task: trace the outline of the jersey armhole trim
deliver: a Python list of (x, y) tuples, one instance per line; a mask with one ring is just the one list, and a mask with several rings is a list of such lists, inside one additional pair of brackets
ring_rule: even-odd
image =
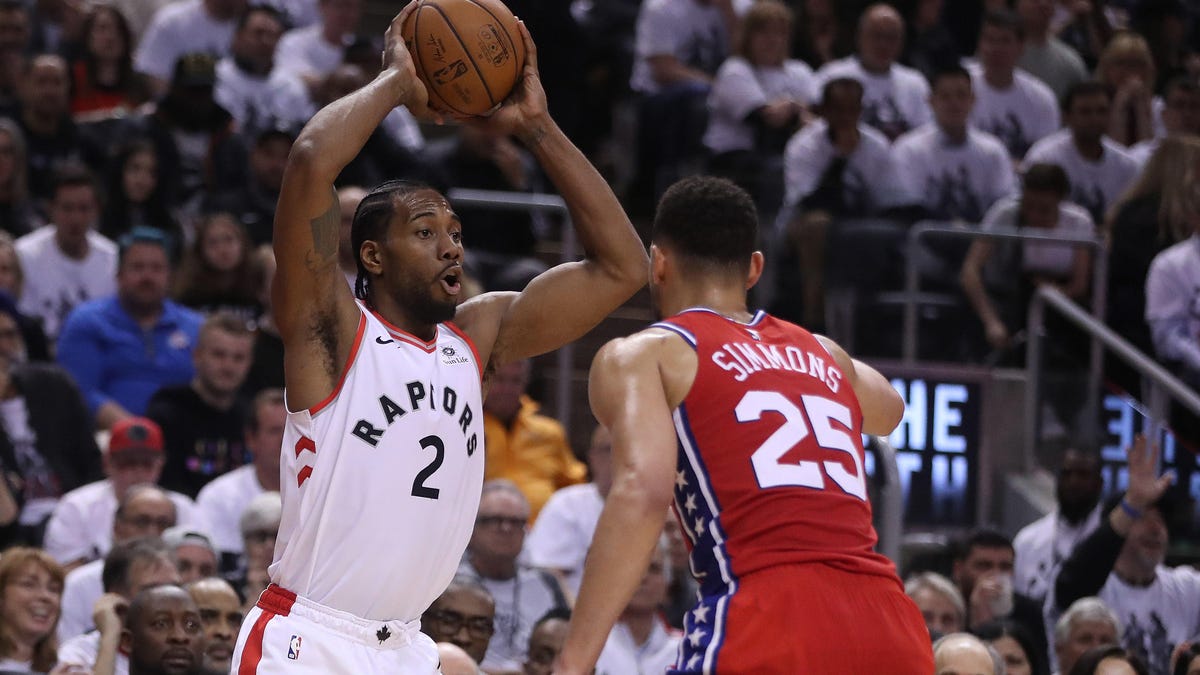
[(340, 392), (359, 351), (365, 331), (367, 321), (366, 316), (360, 313), (360, 318), (355, 337), (339, 378), (334, 388), (326, 398), (308, 410), (309, 416), (315, 416), (335, 400)]
[(468, 346), (471, 350), (475, 359), (481, 382), (483, 381), (484, 369), (484, 364), (480, 358), (477, 348), (473, 340), (461, 329), (452, 322), (445, 322), (446, 327), (453, 333), (461, 338)]
[(682, 338), (694, 349), (698, 347), (698, 342), (695, 336), (689, 331), (677, 325), (664, 321), (651, 324), (650, 328), (657, 328), (667, 330), (677, 334)]

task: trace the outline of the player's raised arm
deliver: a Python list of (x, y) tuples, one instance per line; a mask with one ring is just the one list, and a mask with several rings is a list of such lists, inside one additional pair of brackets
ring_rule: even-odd
[(278, 266), (272, 290), (275, 321), (285, 343), (285, 369), (290, 407), (309, 407), (328, 395), (350, 350), (358, 320), (358, 308), (338, 266), (340, 211), (333, 184), (340, 171), (356, 156), (381, 121), (396, 106), (404, 104), (418, 114), (426, 112), (427, 92), (416, 76), (398, 27), (413, 5), (398, 15), (387, 32), (382, 74), (361, 89), (326, 106), (313, 117), (300, 134), (289, 156), (276, 213), (273, 244)]
[(648, 261), (644, 246), (608, 184), (551, 119), (537, 71), (536, 48), (524, 24), (520, 25), (527, 52), (525, 71), (509, 99), (487, 120), (468, 120), (515, 136), (532, 152), (565, 201), (586, 256), (583, 261), (556, 266), (533, 280), (520, 295), (487, 295), (470, 301), (477, 306), (468, 312), (460, 311), (460, 322), (469, 330), (467, 323), (480, 314), (499, 318), (499, 329), (491, 353), (493, 362), (502, 363), (550, 351), (583, 335), (646, 284)]
[(825, 336), (815, 336), (829, 350), (850, 383), (858, 399), (863, 416), (863, 433), (874, 435), (886, 435), (891, 433), (902, 419), (904, 412), (904, 400), (886, 378), (874, 368), (852, 357), (838, 344)]
[(689, 348), (671, 349), (676, 338), (659, 331), (646, 331), (630, 337), (612, 340), (595, 357), (589, 377), (589, 395), (596, 420), (612, 432), (613, 482), (586, 559), (580, 591), (555, 674), (590, 674), (610, 631), (641, 581), (663, 527), (663, 517), (671, 502), (676, 458), (676, 439), (671, 410), (682, 393), (673, 393), (663, 370), (688, 371), (677, 359), (692, 359), (693, 373), (695, 354)]

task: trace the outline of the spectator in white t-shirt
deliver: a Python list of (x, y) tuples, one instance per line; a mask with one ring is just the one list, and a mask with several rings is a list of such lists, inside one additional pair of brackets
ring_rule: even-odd
[[(149, 484), (140, 484), (131, 487), (119, 503), (112, 527), (112, 545), (117, 548), (136, 540), (161, 537), (166, 530), (174, 525), (176, 520), (176, 509), (168, 493), (160, 487)], [(65, 580), (62, 600), (63, 608), (57, 631), (60, 643), (82, 634), (95, 627), (92, 614), (94, 602), (104, 593), (102, 574), (105, 564), (105, 559), (97, 559), (75, 568), (68, 573)]]
[(838, 78), (824, 83), (821, 104), (817, 110), (821, 118), (807, 125), (789, 141), (784, 155), (785, 198), (780, 220), (800, 259), (804, 325), (818, 326), (824, 323), (824, 275), (828, 232), (835, 220), (877, 215), (891, 207), (905, 203), (909, 198), (902, 190), (891, 147), (886, 137), (861, 121), (863, 85), (856, 79)]
[(167, 5), (158, 11), (142, 37), (134, 56), (134, 70), (147, 76), (156, 95), (164, 93), (175, 69), (176, 63), (182, 56), (194, 53), (204, 53), (218, 59), (229, 54), (230, 46), (238, 16), (244, 11), (246, 0), (182, 0)]
[(213, 93), (214, 100), (231, 115), (239, 131), (249, 139), (264, 129), (297, 127), (307, 120), (305, 114), (309, 95), (300, 79), (276, 65), (275, 58), (278, 44), (284, 30), (283, 18), (276, 9), (269, 6), (252, 6), (240, 17), (232, 40), (231, 53), (219, 61), (216, 67), (216, 81)]
[(702, 158), (702, 139), (707, 120), (707, 97), (715, 74), (729, 53), (730, 39), (737, 21), (730, 0), (645, 0), (639, 9), (635, 33), (635, 57), (630, 82), (630, 88), (640, 96), (638, 111), (637, 164), (632, 201), (636, 210), (646, 207), (679, 177), (695, 170), (690, 166)]
[(585, 558), (607, 495), (612, 485), (611, 433), (604, 427), (598, 425), (593, 431), (586, 458), (591, 482), (561, 488), (552, 495), (541, 510), (526, 541), (525, 550), (531, 564), (544, 568), (558, 576), (564, 587), (573, 596), (578, 593)]
[(1106, 136), (1111, 114), (1111, 94), (1103, 83), (1088, 81), (1073, 86), (1064, 100), (1063, 109), (1066, 128), (1036, 142), (1026, 155), (1023, 166), (1027, 168), (1036, 163), (1056, 164), (1062, 168), (1070, 181), (1071, 200), (1088, 211), (1095, 222), (1103, 222), (1109, 206), (1116, 201), (1136, 176), (1139, 169), (1137, 162), (1122, 148)]
[[(1007, 301), (999, 307), (984, 285), (984, 268), (996, 247), (995, 241), (983, 238), (972, 241), (961, 270), (960, 279), (964, 292), (982, 323), (987, 344), (994, 349), (1006, 349), (1013, 334), (1024, 327), (1028, 300), (1034, 290), (1041, 285), (1052, 285), (1077, 301), (1085, 300), (1091, 276), (1091, 257), (1089, 249), (1072, 245), (1025, 242), (1020, 246), (1019, 267), (995, 270), (993, 275), (1003, 281)], [(1023, 178), (1023, 189), (1020, 195), (1001, 200), (992, 207), (983, 220), (981, 227), (985, 231), (1000, 228), (1034, 228), (1048, 234), (1083, 236), (1095, 234), (1095, 226), (1087, 212), (1065, 200), (1070, 188), (1066, 175), (1059, 166), (1048, 164), (1036, 164), (1028, 168)]]
[(322, 20), (309, 26), (289, 31), (280, 39), (275, 57), (280, 69), (299, 77), (312, 92), (319, 81), (343, 63), (346, 48), (352, 43), (362, 12), (362, 0), (318, 0), (318, 10)]
[(246, 447), (253, 458), (252, 462), (215, 479), (200, 490), (196, 502), (213, 536), (213, 542), (221, 558), (222, 571), (231, 572), (241, 567), (240, 560), (243, 550), (243, 538), (240, 522), (244, 510), (255, 497), (265, 492), (277, 492), (280, 488), (280, 451), (287, 414), (282, 390), (271, 388), (261, 391), (255, 396), (245, 432)]
[(1146, 304), (1145, 317), (1150, 329), (1157, 357), (1164, 362), (1179, 366), (1181, 377), (1195, 387), (1200, 388), (1200, 219), (1193, 218), (1195, 235), (1160, 252), (1152, 261), (1146, 280)]
[(996, 137), (971, 127), (969, 120), (974, 101), (971, 75), (961, 66), (951, 65), (933, 76), (930, 100), (935, 120), (896, 139), (892, 151), (907, 193), (913, 195), (930, 218), (977, 223), (996, 201), (1016, 192), (1015, 175), (1006, 149)]
[(709, 173), (730, 178), (753, 194), (762, 205), (763, 189), (771, 178), (778, 179), (781, 172), (774, 170), (779, 166), (787, 139), (804, 123), (806, 110), (818, 97), (816, 81), (811, 69), (801, 61), (788, 58), (794, 13), (779, 0), (759, 0), (745, 14), (732, 54), (718, 70), (708, 100), (710, 114), (703, 142), (712, 155), (709, 160)]
[(1169, 80), (1164, 87), (1162, 99), (1163, 103), (1160, 118), (1162, 125), (1162, 134), (1142, 141), (1128, 149), (1129, 154), (1143, 167), (1158, 147), (1163, 137), (1173, 135), (1200, 135), (1200, 82), (1189, 76), (1180, 75)]
[(854, 78), (863, 84), (863, 121), (891, 139), (928, 122), (932, 116), (928, 105), (929, 87), (925, 77), (915, 70), (897, 63), (903, 47), (905, 24), (899, 13), (889, 5), (877, 4), (867, 9), (860, 18), (857, 36), (857, 51), (855, 55), (827, 63), (816, 74), (821, 83), (844, 77)]
[(490, 593), (495, 602), (494, 632), (480, 666), (491, 671), (512, 671), (521, 667), (525, 660), (532, 629), (539, 618), (552, 609), (566, 609), (567, 603), (557, 578), (546, 570), (519, 564), (518, 557), (522, 552), (530, 509), (529, 503), (516, 484), (506, 479), (494, 479), (485, 482), (480, 499), (477, 519), (459, 574), (477, 579)]
[[(44, 549), (68, 568), (102, 557), (112, 546), (112, 532), (118, 504), (132, 486), (141, 483), (157, 484), (164, 462), (161, 430), (150, 419), (131, 417), (116, 422), (112, 427), (108, 446), (103, 458), (106, 479), (89, 484), (67, 493), (59, 502), (47, 525)], [(176, 523), (195, 529), (206, 530), (202, 517), (191, 500), (184, 495), (168, 492), (176, 510)]]
[(1122, 645), (1145, 661), (1154, 675), (1168, 675), (1171, 652), (1180, 643), (1200, 634), (1200, 572), (1190, 566), (1166, 567), (1164, 563), (1172, 529), (1179, 521), (1175, 518), (1186, 504), (1181, 496), (1168, 489), (1173, 481), (1170, 475), (1159, 476), (1159, 451), (1139, 435), (1128, 451), (1128, 490), (1106, 501), (1100, 526), (1079, 544), (1064, 563), (1055, 582), (1054, 597), (1058, 610), (1066, 610), (1076, 599), (1095, 595), (1113, 610), (1123, 626)]
[(1015, 591), (1039, 600), (1047, 596), (1062, 563), (1072, 552), (1076, 544), (1098, 527), (1100, 519), (1100, 499), (1104, 485), (1101, 471), (1102, 463), (1099, 453), (1069, 447), (1063, 452), (1056, 478), (1056, 507), (1044, 516), (1021, 529), (1013, 539), (1015, 553), (1013, 585)]
[(974, 126), (999, 138), (1005, 145), (1014, 161), (1020, 161), (1033, 143), (1058, 130), (1060, 123), (1059, 105), (1052, 90), (1042, 82), (1016, 66), (1021, 55), (1024, 32), (1020, 19), (1007, 10), (993, 10), (985, 15), (979, 39), (977, 61), (968, 67), (973, 79), (976, 102), (971, 115), (971, 122)]
[(25, 277), (18, 308), (23, 314), (40, 319), (49, 343), (53, 344), (64, 319), (76, 305), (86, 301), (110, 295), (116, 292), (117, 245), (95, 231), (100, 211), (98, 191), (93, 178), (81, 167), (63, 169), (57, 177), (49, 212), (52, 223), (19, 238), (14, 245)]
[(180, 583), (179, 575), (162, 541), (154, 538), (136, 540), (114, 548), (105, 558), (103, 572), (103, 594), (95, 602), (91, 615), (95, 620), (95, 628), (64, 642), (59, 649), (59, 663), (86, 667), (97, 673), (111, 673), (115, 675), (129, 675), (128, 655), (120, 648), (122, 621), (130, 601), (142, 591), (156, 586)]
[[(670, 628), (661, 617), (660, 606), (665, 600), (670, 568), (668, 546), (664, 537), (660, 541), (640, 584), (615, 624), (596, 663), (595, 675), (624, 675), (632, 673), (661, 673), (674, 664), (678, 646), (684, 636)], [(689, 632), (699, 624), (706, 624), (711, 620), (712, 604), (701, 603), (685, 617), (685, 632)], [(694, 671), (699, 663), (677, 664), (680, 670)], [(698, 661), (699, 653), (692, 658)]]

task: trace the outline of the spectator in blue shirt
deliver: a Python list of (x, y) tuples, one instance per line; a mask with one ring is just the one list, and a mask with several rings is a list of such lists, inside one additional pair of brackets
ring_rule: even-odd
[(202, 316), (167, 299), (170, 271), (168, 238), (157, 230), (138, 226), (120, 240), (116, 295), (80, 304), (68, 315), (59, 337), (58, 356), (61, 363), (75, 378), (99, 427), (106, 429), (115, 421), (133, 415), (142, 416), (151, 395), (164, 386), (187, 383), (194, 376), (192, 354), (202, 320)]

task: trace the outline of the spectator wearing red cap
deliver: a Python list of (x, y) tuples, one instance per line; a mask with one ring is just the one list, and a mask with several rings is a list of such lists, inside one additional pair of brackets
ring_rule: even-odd
[[(139, 483), (157, 483), (164, 465), (164, 453), (161, 429), (151, 420), (144, 418), (127, 418), (113, 425), (107, 450), (103, 456), (103, 467), (107, 478), (83, 486), (64, 495), (51, 517), (47, 527), (44, 546), (47, 551), (68, 568), (102, 557), (111, 548), (113, 524), (118, 504), (130, 487)], [(202, 516), (188, 497), (174, 492), (167, 492), (176, 508), (177, 523), (187, 528), (205, 530)]]

